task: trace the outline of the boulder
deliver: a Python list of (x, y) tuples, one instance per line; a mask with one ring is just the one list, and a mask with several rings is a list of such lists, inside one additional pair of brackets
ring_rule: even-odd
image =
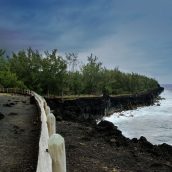
[(150, 143), (150, 141), (149, 143), (145, 137), (141, 136), (139, 140), (138, 141), (142, 147), (146, 148), (147, 149), (152, 149), (153, 148), (153, 144)]
[(99, 122), (97, 126), (99, 127), (97, 128), (100, 128), (102, 130), (113, 130), (117, 128), (118, 127), (115, 127), (113, 123), (108, 121), (102, 120), (104, 121)]
[(115, 137), (119, 137), (117, 138), (122, 137), (122, 132), (119, 130), (118, 129), (113, 123), (105, 120), (102, 120), (102, 121), (98, 123), (97, 128), (98, 132), (100, 132), (104, 133), (104, 135), (108, 136), (112, 136), (113, 135)]

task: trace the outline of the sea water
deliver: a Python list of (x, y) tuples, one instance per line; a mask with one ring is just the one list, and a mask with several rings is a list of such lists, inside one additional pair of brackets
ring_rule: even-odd
[(159, 101), (159, 102), (152, 106), (150, 106), (139, 108), (135, 110), (124, 111), (120, 113), (115, 113), (109, 117), (105, 117), (104, 119), (112, 122), (122, 131), (123, 135), (129, 138), (140, 138), (140, 136), (143, 136), (147, 138), (147, 140), (154, 144), (159, 144), (166, 143), (172, 145), (172, 87), (166, 87), (164, 91), (160, 96), (165, 99)]

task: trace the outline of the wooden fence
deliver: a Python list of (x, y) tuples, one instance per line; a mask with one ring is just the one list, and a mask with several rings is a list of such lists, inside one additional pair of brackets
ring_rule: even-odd
[(66, 161), (65, 144), (64, 139), (61, 135), (57, 134), (56, 133), (56, 120), (55, 116), (51, 113), (50, 109), (46, 102), (44, 98), (36, 93), (30, 90), (14, 88), (0, 88), (0, 93), (4, 93), (19, 94), (25, 95), (34, 96), (35, 100), (40, 112), (41, 124), (41, 132), (39, 142), (39, 152), (38, 157), (37, 168), (36, 172), (66, 172)]

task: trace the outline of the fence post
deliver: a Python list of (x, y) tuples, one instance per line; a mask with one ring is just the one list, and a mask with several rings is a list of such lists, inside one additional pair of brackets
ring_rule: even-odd
[(46, 110), (47, 104), (45, 100), (44, 103), (44, 109), (46, 113)]
[(47, 105), (45, 109), (46, 115), (47, 117), (49, 115), (51, 111), (50, 112), (50, 107), (48, 106)]
[(53, 134), (57, 133), (56, 132), (56, 120), (55, 116), (51, 113), (49, 113), (47, 117), (47, 123), (48, 127), (49, 137)]
[(61, 135), (57, 134), (53, 134), (48, 141), (48, 150), (52, 159), (52, 166), (53, 172), (66, 172), (66, 162), (65, 145), (64, 139)]

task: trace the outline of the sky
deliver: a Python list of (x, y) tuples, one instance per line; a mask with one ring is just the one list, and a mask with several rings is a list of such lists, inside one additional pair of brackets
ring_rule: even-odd
[(46, 50), (58, 49), (59, 53), (64, 54), (68, 52), (78, 53), (78, 57), (83, 61), (92, 53), (102, 61), (104, 66), (112, 69), (116, 67), (125, 72), (131, 72), (138, 73), (157, 79), (161, 83), (172, 83), (172, 4), (172, 0), (0, 0), (0, 48), (7, 49), (7, 52), (17, 51), (23, 49), (31, 48), (36, 49), (42, 52)]

